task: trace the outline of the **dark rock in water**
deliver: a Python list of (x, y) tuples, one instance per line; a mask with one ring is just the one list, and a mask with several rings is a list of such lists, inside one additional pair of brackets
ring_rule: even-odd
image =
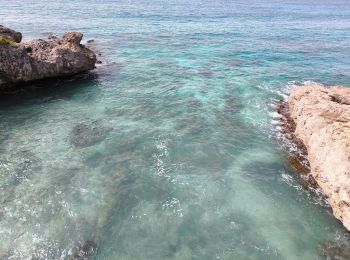
[(97, 249), (97, 245), (95, 242), (91, 241), (85, 241), (81, 246), (77, 248), (77, 250), (74, 254), (71, 259), (74, 260), (85, 260), (92, 256), (96, 253)]
[(102, 153), (99, 151), (98, 151), (91, 154), (87, 155), (84, 161), (85, 164), (90, 168), (95, 168), (102, 164), (104, 164), (107, 159), (106, 160), (106, 155)]
[(280, 122), (281, 126), (281, 132), (288, 141), (295, 146), (296, 150), (290, 151), (288, 153), (286, 160), (291, 169), (298, 173), (301, 177), (300, 181), (302, 186), (306, 189), (310, 188), (315, 189), (319, 188), (317, 183), (310, 173), (310, 164), (307, 158), (308, 153), (306, 147), (300, 139), (295, 136), (296, 125), (290, 114), (288, 104), (287, 102), (280, 102), (277, 108), (277, 111), (281, 116)]
[(96, 40), (91, 39), (86, 42), (88, 43), (92, 43)]
[(287, 159), (289, 166), (296, 172), (302, 175), (304, 175), (310, 173), (310, 168), (309, 168), (304, 164), (303, 164), (297, 156), (293, 154), (290, 154)]
[(281, 132), (286, 139), (292, 144), (296, 147), (296, 150), (290, 153), (287, 159), (288, 164), (293, 170), (302, 175), (310, 173), (310, 165), (306, 155), (308, 155), (307, 150), (305, 146), (301, 140), (295, 136), (296, 125), (290, 114), (288, 104), (287, 102), (280, 102), (277, 107), (277, 111), (281, 116), (280, 122), (281, 128)]
[(199, 74), (205, 77), (212, 77), (214, 73), (208, 69), (203, 69), (199, 71)]
[(21, 183), (23, 181), (29, 178), (33, 173), (38, 172), (42, 170), (42, 162), (35, 154), (30, 151), (21, 151), (11, 155), (10, 159), (7, 163), (14, 166), (10, 168), (12, 169), (11, 170), (7, 176), (9, 179), (5, 182), (9, 185), (17, 185)]
[(283, 117), (281, 117), (282, 131), (284, 133), (294, 133), (296, 126), (294, 121), (291, 117), (290, 113), (289, 112), (289, 107), (287, 102), (282, 101), (278, 104), (277, 108), (277, 112)]
[(287, 157), (287, 162), (291, 169), (293, 170), (300, 175), (300, 184), (306, 189), (317, 189), (319, 188), (316, 181), (315, 180), (310, 173), (310, 168), (300, 157), (297, 153), (289, 153)]
[(8, 28), (1, 25), (0, 26), (0, 38), (4, 38), (11, 41), (18, 43), (20, 43), (22, 39), (22, 34), (13, 30)]
[(230, 67), (235, 67), (240, 65), (240, 62), (236, 60), (232, 60), (226, 63), (226, 65)]
[(310, 171), (310, 166), (309, 162), (307, 158), (307, 150), (305, 146), (300, 139), (295, 136), (294, 132), (296, 127), (295, 123), (291, 117), (289, 111), (288, 102), (280, 102), (278, 108), (277, 106), (277, 111), (281, 116), (280, 122), (281, 126), (281, 132), (288, 141), (296, 147), (296, 150), (292, 151), (289, 151), (287, 157), (286, 155), (286, 160), (291, 169), (293, 170), (301, 176), (300, 180), (300, 184), (306, 189), (317, 189), (319, 188), (315, 179), (311, 176)]
[(205, 118), (203, 118), (197, 115), (191, 114), (184, 116), (177, 119), (175, 128), (178, 133), (184, 135), (189, 135), (199, 133), (206, 130), (207, 127)]
[(244, 106), (240, 100), (235, 96), (231, 95), (225, 95), (224, 100), (225, 98), (225, 104), (224, 111), (222, 111), (226, 114), (230, 114), (240, 112), (244, 107)]
[[(63, 39), (52, 37), (48, 40), (37, 39), (15, 45), (5, 44), (0, 44), (0, 89), (10, 88), (14, 85), (40, 79), (73, 75), (81, 72), (90, 70), (95, 67), (96, 60), (96, 56), (93, 51), (80, 44), (83, 34), (78, 32), (70, 32), (64, 34)], [(10, 39), (20, 40), (19, 34), (14, 38), (16, 34), (10, 34)], [(1, 35), (1, 30), (6, 32), (11, 30), (4, 27), (0, 27), (0, 37)]]
[(15, 183), (19, 183), (24, 180), (26, 179), (35, 172), (42, 170), (42, 161), (31, 152), (29, 151), (23, 151), (15, 155), (17, 156), (16, 161), (19, 161), (19, 163), (15, 169), (14, 174), (14, 181)]
[(103, 140), (111, 130), (111, 127), (105, 125), (101, 120), (97, 120), (89, 124), (84, 123), (80, 123), (75, 126), (71, 132), (70, 141), (74, 146), (79, 147), (87, 147), (99, 142)]
[(332, 242), (326, 241), (328, 242), (324, 242), (319, 245), (319, 249), (321, 256), (325, 257), (325, 259), (336, 260), (349, 260), (350, 258), (350, 246), (348, 245), (338, 245)]

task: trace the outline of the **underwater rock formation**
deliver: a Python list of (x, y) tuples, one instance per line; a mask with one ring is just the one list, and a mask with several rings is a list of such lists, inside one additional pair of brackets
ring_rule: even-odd
[(92, 256), (96, 253), (97, 247), (96, 243), (93, 241), (85, 241), (77, 250), (71, 258), (71, 260), (83, 260), (87, 259)]
[(0, 89), (12, 87), (14, 85), (25, 82), (47, 78), (51, 78), (72, 75), (93, 69), (96, 62), (96, 56), (93, 51), (80, 44), (84, 34), (77, 32), (71, 32), (65, 33), (62, 39), (54, 36), (50, 36), (48, 40), (36, 39), (21, 43), (22, 34), (0, 25), (0, 38), (5, 39), (0, 44)]
[(96, 120), (92, 122), (87, 124), (85, 123), (80, 123), (74, 126), (74, 127), (71, 132), (70, 139), (71, 144), (77, 147), (87, 147), (99, 142), (105, 139), (107, 135), (112, 129), (107, 125), (100, 120)]
[(327, 259), (346, 260), (350, 259), (350, 249), (349, 245), (337, 245), (336, 243), (328, 241), (324, 242), (319, 245), (319, 249), (321, 256), (325, 257)]
[(293, 134), (304, 143), (307, 153), (307, 157), (310, 164), (311, 171), (310, 173), (326, 196), (333, 210), (334, 216), (339, 219), (348, 230), (350, 230), (350, 88), (340, 87), (325, 87), (317, 85), (310, 85), (293, 89), (288, 100), (289, 113), (295, 127)]

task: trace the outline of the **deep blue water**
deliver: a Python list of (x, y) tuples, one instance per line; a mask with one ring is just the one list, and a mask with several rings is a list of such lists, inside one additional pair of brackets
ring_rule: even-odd
[(0, 113), (0, 259), (69, 259), (80, 245), (90, 241), (98, 247), (91, 259), (322, 259), (319, 247), (327, 241), (339, 244), (348, 243), (346, 232), (319, 197), (303, 188), (296, 175), (287, 166), (281, 144), (276, 138), (276, 127), (273, 116), (275, 103), (286, 97), (291, 85), (301, 85), (311, 81), (328, 85), (350, 85), (350, 3), (346, 1), (267, 0), (255, 1), (166, 1), (106, 0), (10, 1), (0, 0), (0, 23), (22, 32), (25, 38), (44, 37), (51, 31), (60, 35), (67, 31), (82, 31), (86, 40), (95, 39), (93, 46), (103, 63), (93, 72), (71, 80), (49, 81), (22, 91), (14, 98), (1, 100)]

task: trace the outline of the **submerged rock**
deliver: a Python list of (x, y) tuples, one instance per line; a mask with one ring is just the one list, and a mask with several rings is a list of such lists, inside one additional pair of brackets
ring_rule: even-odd
[(309, 162), (307, 158), (307, 150), (305, 146), (302, 141), (295, 134), (296, 125), (291, 116), (289, 111), (289, 107), (287, 102), (280, 102), (277, 108), (277, 112), (281, 115), (280, 120), (281, 132), (289, 144), (292, 144), (292, 149), (289, 150), (286, 156), (286, 161), (290, 168), (300, 175), (301, 179), (299, 179), (301, 185), (306, 189), (311, 188), (316, 190), (318, 188), (317, 184), (313, 178), (310, 173), (310, 166)]
[(208, 77), (208, 78), (212, 77), (214, 73), (212, 73), (214, 72), (208, 69), (203, 69), (199, 71), (199, 74), (204, 77)]
[(74, 260), (83, 260), (88, 259), (96, 253), (97, 249), (97, 244), (93, 241), (86, 241), (80, 246), (79, 246), (74, 254), (71, 259)]
[(337, 260), (346, 260), (350, 259), (350, 247), (347, 245), (338, 245), (334, 243), (330, 242), (324, 242), (319, 245), (319, 249), (321, 256), (325, 257), (326, 259)]
[(304, 175), (310, 173), (310, 169), (304, 164), (302, 162), (296, 155), (290, 154), (287, 159), (288, 163), (293, 170), (302, 175)]
[(310, 163), (310, 173), (328, 199), (333, 210), (333, 214), (341, 221), (348, 230), (350, 230), (350, 106), (348, 102), (350, 99), (350, 88), (338, 87), (334, 87), (328, 88), (316, 85), (307, 86), (296, 88), (292, 91), (288, 101), (290, 116), (295, 124), (293, 134), (304, 143), (307, 153), (307, 157)]
[(20, 83), (47, 78), (67, 76), (90, 70), (94, 68), (96, 61), (96, 56), (93, 51), (80, 44), (84, 34), (77, 32), (71, 32), (65, 33), (62, 39), (55, 37), (51, 37), (47, 40), (37, 39), (21, 43), (21, 34), (0, 25), (0, 37), (5, 37), (10, 40), (19, 43), (14, 46), (7, 44), (0, 44), (0, 88), (7, 88)]
[(30, 151), (22, 151), (15, 154), (14, 162), (15, 160), (18, 164), (15, 168), (13, 172), (13, 185), (18, 184), (24, 180), (28, 179), (34, 172), (37, 172), (42, 170), (42, 162), (35, 154)]
[(87, 124), (88, 123), (80, 123), (75, 126), (71, 132), (70, 140), (71, 144), (72, 144), (77, 147), (87, 147), (99, 142), (103, 140), (111, 130), (111, 129), (112, 128), (105, 124), (100, 120), (96, 120), (91, 123)]

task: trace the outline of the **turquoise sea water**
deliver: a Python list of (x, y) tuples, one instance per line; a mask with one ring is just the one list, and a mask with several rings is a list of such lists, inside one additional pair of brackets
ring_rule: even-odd
[(22, 91), (14, 98), (2, 99), (0, 107), (0, 259), (69, 259), (81, 245), (92, 245), (97, 248), (89, 259), (323, 259), (319, 247), (327, 241), (338, 244), (348, 243), (348, 235), (318, 196), (303, 188), (295, 174), (288, 167), (276, 136), (273, 112), (276, 102), (284, 98), (293, 84), (301, 85), (308, 81), (332, 85), (337, 84), (350, 85), (350, 4), (346, 1), (267, 0), (255, 1), (204, 1), (190, 0), (164, 1), (108, 0), (8, 1), (0, 0), (0, 23), (22, 32), (25, 38), (44, 37), (50, 32), (82, 31), (86, 40), (95, 39), (93, 45), (103, 62), (94, 72), (67, 80), (49, 81)]

